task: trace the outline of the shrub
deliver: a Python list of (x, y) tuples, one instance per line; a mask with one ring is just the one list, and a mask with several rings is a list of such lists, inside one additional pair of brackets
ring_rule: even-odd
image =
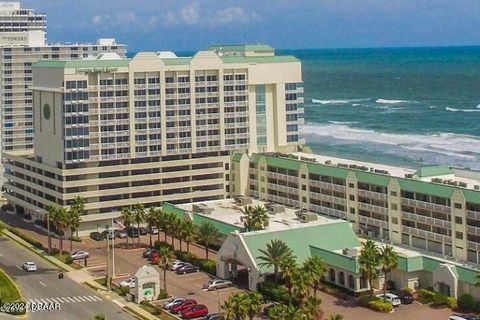
[(458, 307), (465, 311), (471, 311), (475, 310), (477, 302), (476, 304), (476, 302), (472, 295), (468, 294), (464, 294), (457, 300)]
[(413, 295), (414, 290), (409, 287), (406, 287), (402, 288), (402, 290), (405, 294), (406, 293)]
[(73, 263), (73, 258), (69, 255), (67, 255), (65, 259), (65, 263), (70, 265), (71, 264)]
[(30, 244), (39, 249), (43, 249), (43, 244), (35, 240), (24, 234), (15, 228), (8, 228), (9, 231), (21, 238)]
[(162, 247), (166, 246), (170, 248), (171, 250), (175, 250), (174, 249), (171, 244), (167, 243), (169, 242), (161, 241), (155, 241), (154, 244), (154, 248), (158, 251), (160, 247)]
[(365, 307), (369, 307), (369, 303), (373, 298), (369, 295), (364, 295), (362, 296), (358, 299), (358, 301), (359, 305)]
[[(201, 259), (203, 260), (197, 260), (198, 265), (200, 268), (202, 270), (210, 274), (215, 275), (216, 275), (216, 262), (212, 260), (207, 260)], [(195, 262), (194, 264), (196, 264)]]
[(368, 307), (373, 310), (380, 312), (387, 313), (392, 311), (393, 309), (393, 307), (391, 303), (389, 302), (385, 302), (381, 299), (375, 298), (368, 303)]
[(435, 292), (425, 289), (421, 289), (419, 292), (421, 302), (427, 304), (425, 303), (429, 303), (433, 302), (436, 294)]
[(160, 292), (157, 299), (160, 300), (168, 298), (168, 296), (169, 296), (167, 291), (163, 289), (160, 289)]
[(447, 301), (446, 305), (451, 309), (456, 309), (458, 306), (457, 301), (458, 300), (453, 297), (447, 297)]
[(259, 284), (258, 285), (258, 292), (261, 293), (264, 298), (264, 299), (281, 303), (289, 304), (290, 302), (290, 297), (289, 293), (287, 289), (276, 284), (272, 282), (266, 281)]
[(126, 296), (126, 294), (130, 292), (130, 288), (127, 286), (125, 287), (119, 287), (119, 295), (122, 296)]
[(448, 302), (448, 296), (445, 295), (440, 293), (435, 293), (433, 300), (433, 305), (436, 306), (446, 306)]
[(174, 252), (177, 259), (181, 260), (186, 262), (193, 263), (197, 260), (198, 260), (198, 257), (194, 254), (190, 252), (178, 251), (178, 250)]

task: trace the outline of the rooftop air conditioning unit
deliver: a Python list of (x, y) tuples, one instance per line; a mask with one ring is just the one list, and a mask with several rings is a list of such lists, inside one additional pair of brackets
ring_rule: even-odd
[(241, 206), (250, 205), (252, 204), (252, 198), (244, 196), (240, 196), (235, 199), (235, 200), (237, 204)]
[(208, 207), (206, 204), (200, 203), (202, 204), (196, 204), (192, 205), (192, 208), (194, 213), (209, 214), (213, 212), (213, 208)]
[(283, 205), (277, 204), (270, 204), (271, 205), (267, 206), (267, 209), (270, 214), (275, 214), (285, 212), (285, 207)]

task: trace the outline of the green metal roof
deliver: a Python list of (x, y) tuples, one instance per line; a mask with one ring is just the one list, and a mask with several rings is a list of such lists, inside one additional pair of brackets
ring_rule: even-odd
[(265, 52), (269, 52), (274, 51), (274, 50), (275, 49), (268, 45), (264, 44), (255, 44), (253, 45), (249, 44), (246, 44), (242, 45), (215, 45), (211, 46), (206, 50), (212, 51), (216, 50), (227, 51), (243, 52), (248, 51)]
[(163, 58), (162, 61), (163, 61), (165, 65), (169, 66), (170, 65), (189, 65), (192, 58), (190, 57), (179, 57), (175, 58)]
[(423, 167), (413, 174), (419, 177), (429, 177), (446, 175), (453, 174), (453, 170), (449, 167), (440, 165), (441, 166), (435, 166)]
[(466, 200), (466, 202), (480, 204), (480, 192), (478, 191), (462, 189), (463, 190), (461, 190)]
[(459, 279), (464, 282), (470, 284), (475, 285), (477, 282), (476, 276), (479, 271), (466, 268), (462, 266), (456, 266), (456, 269)]
[(355, 170), (354, 172), (358, 182), (364, 183), (381, 186), (387, 187), (392, 178), (391, 176), (384, 175), (380, 174), (376, 174), (368, 172)]
[(162, 205), (162, 209), (164, 212), (171, 213), (175, 214), (178, 218), (185, 219), (187, 215), (185, 211), (184, 210), (179, 208), (174, 205), (167, 202), (166, 202)]
[(209, 222), (213, 224), (218, 230), (221, 234), (226, 235), (227, 235), (232, 232), (237, 231), (242, 232), (244, 231), (242, 227), (241, 227), (223, 222), (206, 216), (195, 213), (193, 213), (193, 221), (195, 225), (199, 225), (203, 223), (204, 222)]
[(232, 56), (225, 56), (221, 57), (221, 58), (223, 62), (228, 64), (235, 63), (260, 63), (258, 64), (267, 63), (278, 63), (295, 62), (299, 62), (299, 60), (293, 56), (287, 55), (283, 55), (281, 56), (260, 56), (254, 57)]
[(348, 170), (345, 168), (338, 167), (334, 166), (324, 165), (316, 163), (313, 163), (307, 162), (307, 165), (309, 173), (317, 174), (321, 175), (330, 176), (338, 178), (346, 179), (346, 178), (348, 174)]
[(232, 161), (235, 162), (239, 162), (241, 159), (243, 155), (242, 153), (234, 153), (231, 158)]
[(314, 256), (319, 256), (328, 265), (337, 267), (348, 271), (354, 273), (359, 273), (359, 265), (357, 259), (342, 254), (311, 246), (310, 245), (311, 255)]
[(127, 59), (105, 60), (99, 59), (97, 60), (72, 60), (68, 61), (56, 60), (41, 60), (33, 64), (33, 67), (56, 68), (106, 68), (127, 67), (132, 59)]
[[(307, 257), (311, 256), (311, 247), (327, 250), (338, 250), (347, 247), (357, 247), (361, 244), (350, 226), (348, 222), (335, 222), (337, 223), (324, 224), (293, 228), (277, 231), (260, 231), (244, 233), (243, 237), (247, 246), (257, 265), (262, 261), (257, 258), (261, 255), (260, 250), (266, 248), (267, 243), (274, 239), (279, 239), (283, 241), (292, 249), (294, 254), (297, 258), (297, 263), (302, 263)], [(273, 271), (265, 267), (260, 267), (261, 272), (270, 272)]]
[(454, 190), (460, 188), (454, 188), (450, 186), (433, 183), (425, 182), (410, 179), (396, 178), (402, 190), (419, 193), (432, 195), (441, 197), (450, 198)]
[(278, 157), (265, 156), (266, 163), (271, 166), (278, 167), (286, 169), (295, 170), (299, 170), (301, 163), (300, 161), (293, 159), (284, 158)]

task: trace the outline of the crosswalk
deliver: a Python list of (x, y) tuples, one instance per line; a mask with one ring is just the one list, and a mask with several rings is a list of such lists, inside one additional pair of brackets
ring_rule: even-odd
[(29, 303), (42, 304), (58, 303), (62, 304), (69, 303), (93, 303), (102, 301), (103, 300), (99, 297), (95, 295), (89, 295), (85, 296), (69, 296), (59, 297), (37, 298), (33, 298), (28, 300)]

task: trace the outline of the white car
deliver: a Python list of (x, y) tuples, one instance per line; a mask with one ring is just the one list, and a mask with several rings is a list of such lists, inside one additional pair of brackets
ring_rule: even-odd
[(120, 283), (120, 286), (123, 287), (135, 288), (136, 282), (134, 277), (130, 278), (129, 278), (125, 280)]
[(172, 306), (177, 305), (181, 303), (187, 299), (180, 297), (176, 297), (178, 298), (173, 298), (169, 300), (168, 301), (168, 302), (163, 305), (163, 309), (168, 310), (169, 310)]
[(22, 266), (23, 269), (28, 272), (33, 272), (37, 271), (37, 267), (35, 263), (33, 262), (25, 262)]
[(174, 263), (170, 265), (170, 270), (174, 271), (175, 270), (180, 267), (184, 266), (185, 265), (190, 265), (190, 263), (185, 262), (177, 260), (178, 261), (172, 262)]
[(232, 282), (227, 280), (216, 279), (212, 279), (207, 283), (206, 283), (201, 287), (205, 290), (209, 290), (208, 291), (220, 289), (230, 287), (232, 284)]
[(71, 254), (71, 258), (74, 260), (83, 259), (85, 259), (89, 257), (89, 252), (85, 251), (76, 251)]
[(157, 235), (159, 232), (158, 228), (154, 226), (152, 226), (149, 230), (150, 234), (155, 235)]
[[(386, 293), (385, 296), (385, 300), (389, 302), (394, 306), (398, 306), (401, 305), (401, 301), (397, 295), (390, 293)], [(384, 296), (383, 294), (378, 294), (380, 295), (376, 295), (376, 297), (383, 300)]]

